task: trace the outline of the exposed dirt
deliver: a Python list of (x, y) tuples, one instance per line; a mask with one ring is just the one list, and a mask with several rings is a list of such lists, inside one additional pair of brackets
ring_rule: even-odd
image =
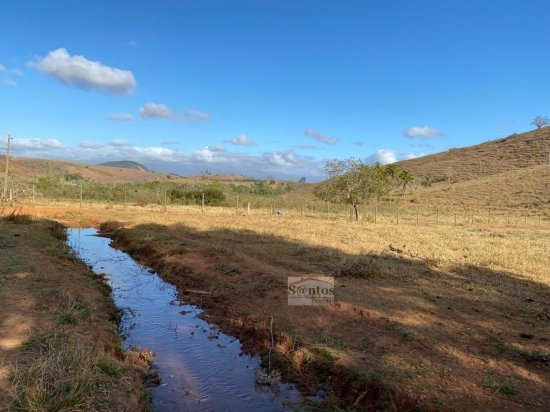
[[(0, 219), (0, 410), (25, 409), (34, 401), (35, 410), (49, 410), (55, 404), (57, 408), (64, 407), (68, 410), (81, 409), (85, 404), (89, 407), (100, 406), (115, 411), (138, 411), (146, 409), (146, 402), (142, 388), (142, 371), (125, 361), (117, 331), (116, 324), (119, 314), (109, 296), (110, 288), (71, 253), (65, 242), (64, 228), (56, 222), (30, 219), (26, 216), (16, 216), (11, 219)], [(83, 356), (97, 368), (97, 373), (85, 370), (87, 382), (94, 382), (89, 391), (80, 389), (83, 395), (70, 400), (81, 407), (56, 399), (56, 383), (53, 379), (44, 386), (32, 381), (31, 370), (42, 370), (44, 374), (62, 379), (65, 372), (53, 369), (55, 357), (68, 355)], [(76, 371), (80, 365), (62, 363), (59, 367), (69, 368), (69, 373), (76, 373), (75, 379), (80, 379)], [(102, 374), (102, 367), (114, 376)], [(58, 343), (65, 348), (56, 353)], [(20, 376), (30, 376), (26, 382)]]
[[(544, 284), (518, 277), (515, 273), (462, 264), (446, 266), (408, 256), (402, 250), (390, 251), (384, 255), (347, 255), (336, 249), (306, 245), (285, 238), (243, 230), (217, 229), (202, 232), (182, 225), (144, 224), (121, 229), (119, 223), (102, 225), (102, 230), (111, 236), (115, 246), (126, 251), (141, 262), (152, 267), (168, 281), (176, 285), (183, 299), (206, 309), (205, 316), (231, 334), (240, 337), (247, 352), (265, 355), (270, 345), (269, 321), (273, 316), (277, 347), (270, 360), (283, 370), (285, 376), (299, 383), (305, 393), (313, 394), (319, 385), (328, 389), (328, 400), (331, 405), (349, 409), (374, 410), (378, 408), (412, 410), (419, 405), (428, 410), (541, 410), (550, 407), (550, 379), (549, 360), (550, 288)], [(287, 306), (287, 276), (328, 275), (345, 265), (348, 275), (337, 279), (336, 305), (320, 307)], [(371, 268), (358, 280), (352, 270), (361, 270), (362, 264)]]

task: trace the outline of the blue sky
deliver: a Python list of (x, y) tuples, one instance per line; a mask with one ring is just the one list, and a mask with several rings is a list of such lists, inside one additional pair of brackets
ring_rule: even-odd
[(307, 1), (295, 0), (261, 1), (49, 1), (3, 0), (0, 9), (0, 135), (13, 135), (14, 155), (64, 159), (92, 162), (127, 159), (139, 161), (158, 170), (190, 175), (202, 171), (239, 173), (261, 177), (322, 179), (322, 159), (354, 156), (369, 161), (391, 161), (479, 143), (529, 129), (534, 115), (550, 115), (550, 23), (550, 2), (545, 0), (443, 1)]

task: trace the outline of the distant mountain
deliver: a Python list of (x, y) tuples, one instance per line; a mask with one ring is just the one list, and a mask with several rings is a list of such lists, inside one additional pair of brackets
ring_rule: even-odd
[(124, 160), (126, 161), (114, 161), (106, 162), (98, 164), (100, 166), (105, 166), (123, 168), (128, 169), (141, 170), (149, 172), (153, 171), (138, 162)]

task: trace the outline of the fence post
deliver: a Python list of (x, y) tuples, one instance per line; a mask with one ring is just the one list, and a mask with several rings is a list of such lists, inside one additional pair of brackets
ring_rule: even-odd
[(457, 223), (457, 214), (455, 210), (454, 215), (454, 224), (456, 227)]
[(203, 191), (202, 196), (202, 213), (204, 213), (205, 209), (205, 195)]
[(418, 208), (417, 206), (416, 215), (416, 224), (418, 227), (419, 223), (419, 213)]

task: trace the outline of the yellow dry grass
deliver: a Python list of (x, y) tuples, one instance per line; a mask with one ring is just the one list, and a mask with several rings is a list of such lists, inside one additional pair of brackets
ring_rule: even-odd
[[(371, 253), (382, 254), (390, 251), (390, 245), (403, 251), (406, 255), (435, 262), (440, 266), (464, 263), (511, 270), (521, 276), (537, 280), (550, 285), (548, 270), (550, 266), (550, 224), (535, 218), (525, 221), (522, 215), (512, 215), (511, 227), (506, 227), (508, 214), (500, 215), (499, 225), (487, 224), (486, 215), (483, 211), (476, 211), (474, 225), (470, 220), (470, 215), (459, 215), (463, 218), (455, 227), (453, 214), (440, 215), (440, 225), (436, 225), (433, 214), (416, 224), (416, 216), (411, 210), (409, 215), (401, 215), (401, 224), (396, 224), (393, 212), (386, 211), (378, 215), (378, 223), (361, 222), (350, 222), (342, 215), (328, 219), (322, 214), (305, 214), (302, 219), (298, 210), (282, 216), (272, 216), (269, 210), (252, 210), (250, 215), (245, 215), (241, 209), (238, 213), (232, 208), (205, 208), (205, 212), (198, 206), (168, 206), (165, 214), (162, 206), (152, 205), (143, 207), (114, 205), (97, 203), (85, 203), (82, 208), (75, 202), (50, 202), (41, 204), (28, 204), (19, 206), (21, 211), (44, 217), (50, 217), (72, 225), (95, 225), (108, 220), (118, 220), (133, 226), (145, 223), (157, 223), (166, 225), (183, 224), (200, 231), (207, 231), (213, 229), (249, 230), (261, 234), (270, 234), (311, 246), (327, 246), (349, 254)], [(10, 209), (6, 208), (2, 213), (7, 214)]]

